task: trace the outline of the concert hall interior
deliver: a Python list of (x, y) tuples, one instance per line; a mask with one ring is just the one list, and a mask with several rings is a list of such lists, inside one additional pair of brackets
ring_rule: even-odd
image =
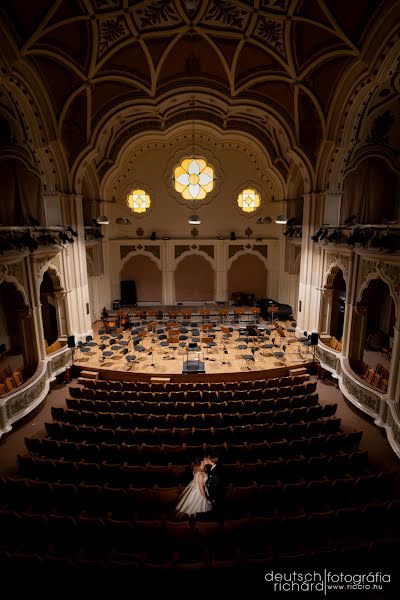
[[(4, 597), (18, 597), (31, 590), (28, 572), (44, 575), (36, 584), (39, 597), (122, 597), (124, 583), (151, 586), (162, 594), (189, 599), (207, 596), (200, 582), (222, 584), (228, 598), (254, 587), (254, 599), (277, 591), (265, 578), (266, 572), (344, 570), (354, 574), (378, 570), (392, 575), (375, 597), (393, 599), (400, 544), (400, 375), (400, 0), (37, 0), (33, 2), (2, 0), (0, 7), (0, 557)], [(219, 457), (222, 509), (178, 518), (174, 508), (203, 456)], [(354, 598), (349, 587), (339, 597)]]

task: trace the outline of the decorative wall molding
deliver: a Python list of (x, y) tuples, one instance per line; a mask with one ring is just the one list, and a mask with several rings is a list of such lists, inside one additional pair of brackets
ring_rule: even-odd
[(55, 380), (56, 376), (63, 372), (72, 359), (71, 349), (64, 347), (61, 350), (48, 357), (40, 363), (38, 368), (32, 378), (14, 391), (5, 396), (0, 399), (0, 438), (3, 434), (12, 430), (12, 425), (35, 409), (46, 397), (49, 391), (51, 382)]
[(360, 276), (358, 288), (358, 302), (361, 301), (364, 290), (368, 287), (369, 283), (372, 279), (381, 278), (389, 286), (390, 292), (396, 307), (396, 315), (399, 315), (400, 280), (400, 263), (387, 262), (377, 259), (379, 258), (361, 257), (361, 263)]
[(329, 287), (333, 287), (333, 280), (337, 272), (337, 268), (335, 271), (335, 267), (340, 268), (342, 271), (344, 279), (348, 288), (350, 283), (349, 279), (350, 273), (350, 269), (352, 260), (352, 256), (348, 254), (342, 254), (337, 252), (325, 251), (326, 268), (323, 280), (324, 286)]
[(18, 290), (22, 295), (24, 299), (25, 304), (29, 305), (29, 297), (26, 289), (24, 277), (24, 266), (23, 259), (19, 260), (19, 261), (2, 264), (0, 266), (0, 284), (4, 280), (14, 284)]

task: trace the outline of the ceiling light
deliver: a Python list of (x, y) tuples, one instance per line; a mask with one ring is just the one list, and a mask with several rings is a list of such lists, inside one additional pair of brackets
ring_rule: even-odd
[(286, 215), (280, 215), (276, 217), (275, 222), (278, 224), (286, 224), (288, 220)]
[(110, 222), (108, 217), (104, 215), (102, 215), (98, 217), (97, 216), (96, 220), (99, 225), (108, 225), (109, 223)]
[(188, 223), (192, 225), (197, 225), (201, 224), (201, 220), (199, 216), (195, 215), (193, 215), (189, 217)]

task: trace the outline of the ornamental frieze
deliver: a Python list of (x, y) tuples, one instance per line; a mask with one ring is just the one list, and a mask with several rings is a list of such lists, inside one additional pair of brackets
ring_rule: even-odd
[(388, 263), (375, 259), (363, 258), (361, 266), (361, 270), (359, 292), (359, 299), (360, 299), (364, 290), (367, 286), (370, 279), (372, 279), (374, 275), (378, 277), (381, 276), (382, 278), (388, 285), (395, 303), (398, 304), (398, 299), (400, 295), (400, 264)]
[(379, 408), (380, 400), (377, 396), (363, 388), (347, 376), (343, 375), (342, 381), (347, 391), (363, 405), (378, 414), (379, 414)]
[(150, 246), (144, 246), (144, 250), (151, 253), (158, 259), (160, 259), (160, 246), (152, 246), (148, 245)]
[(349, 255), (345, 254), (326, 252), (326, 261), (327, 265), (324, 277), (325, 284), (329, 287), (331, 282), (329, 281), (331, 269), (336, 265), (341, 269), (347, 286), (349, 286), (349, 279), (351, 259)]
[(38, 382), (29, 388), (23, 393), (17, 396), (8, 402), (6, 406), (7, 415), (8, 419), (12, 418), (12, 417), (21, 412), (37, 399), (41, 394), (45, 388), (46, 384), (46, 374), (44, 374)]
[(214, 258), (214, 246), (212, 245), (200, 245), (199, 248), (199, 250), (203, 252), (212, 258)]
[(236, 253), (241, 251), (244, 250), (244, 246), (242, 245), (233, 245), (233, 244), (229, 246), (229, 258), (232, 258)]

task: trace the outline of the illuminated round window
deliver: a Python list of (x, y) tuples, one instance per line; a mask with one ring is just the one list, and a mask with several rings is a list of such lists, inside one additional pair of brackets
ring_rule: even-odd
[(150, 206), (151, 202), (150, 196), (143, 190), (137, 189), (129, 193), (127, 199), (127, 203), (132, 212), (139, 214), (146, 212)]
[(239, 206), (243, 212), (249, 213), (254, 212), (258, 208), (259, 208), (261, 203), (260, 196), (256, 190), (252, 189), (244, 189), (239, 195), (237, 201)]
[(192, 157), (181, 161), (180, 165), (175, 168), (174, 173), (174, 187), (176, 191), (180, 193), (185, 200), (202, 200), (214, 188), (214, 173), (213, 168), (208, 165), (204, 159), (196, 157)]

